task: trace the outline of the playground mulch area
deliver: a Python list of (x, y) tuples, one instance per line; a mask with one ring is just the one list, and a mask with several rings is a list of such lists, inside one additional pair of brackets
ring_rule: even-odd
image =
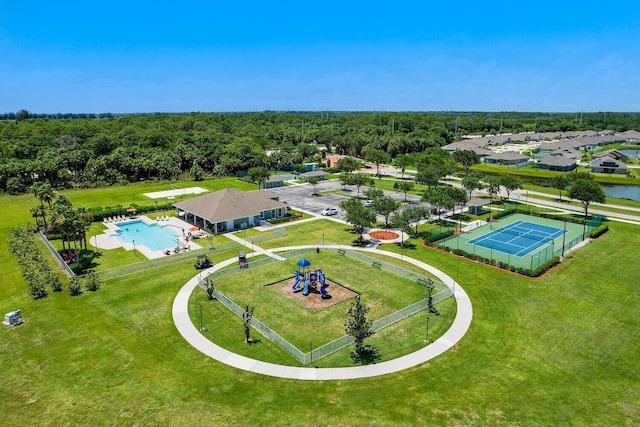
[(333, 281), (326, 279), (328, 285), (327, 292), (330, 298), (326, 299), (322, 299), (319, 289), (320, 289), (319, 283), (316, 290), (310, 287), (308, 296), (304, 296), (301, 291), (302, 287), (298, 290), (294, 292), (292, 288), (296, 280), (292, 277), (268, 286), (268, 288), (276, 292), (286, 298), (293, 301), (301, 307), (310, 312), (317, 312), (340, 303), (351, 298), (356, 297), (357, 293)]

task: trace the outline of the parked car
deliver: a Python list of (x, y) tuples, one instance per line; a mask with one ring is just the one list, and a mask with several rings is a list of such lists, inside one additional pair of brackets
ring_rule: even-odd
[(199, 255), (194, 266), (197, 269), (204, 269), (212, 267), (213, 265), (212, 261), (205, 255)]
[(320, 214), (324, 216), (336, 215), (338, 213), (338, 209), (334, 208), (324, 208), (321, 212)]
[(373, 205), (373, 201), (371, 200), (367, 200), (364, 202), (364, 206), (367, 207), (372, 207)]

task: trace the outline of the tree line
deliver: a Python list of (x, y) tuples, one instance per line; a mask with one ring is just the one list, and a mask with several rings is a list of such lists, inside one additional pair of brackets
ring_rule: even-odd
[(0, 191), (12, 194), (25, 193), (34, 182), (47, 183), (56, 189), (72, 187), (92, 187), (155, 179), (203, 179), (208, 176), (228, 176), (253, 167), (289, 170), (305, 162), (322, 161), (321, 146), (332, 152), (370, 160), (377, 165), (388, 160), (433, 149), (459, 139), (460, 135), (505, 132), (590, 129), (601, 130), (605, 128), (619, 131), (640, 127), (640, 117), (630, 113), (584, 113), (581, 118), (566, 114), (497, 113), (407, 113), (391, 112), (329, 113), (325, 112), (303, 113), (298, 112), (151, 114), (123, 115), (38, 115), (23, 110), (5, 115), (0, 122)]

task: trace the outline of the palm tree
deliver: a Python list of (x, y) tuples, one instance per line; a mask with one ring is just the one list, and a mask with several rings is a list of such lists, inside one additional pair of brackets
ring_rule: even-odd
[(88, 250), (87, 241), (87, 235), (93, 218), (93, 214), (88, 210), (84, 207), (79, 207), (76, 212), (78, 219), (78, 230), (80, 234), (82, 242), (84, 240), (84, 246), (85, 250)]

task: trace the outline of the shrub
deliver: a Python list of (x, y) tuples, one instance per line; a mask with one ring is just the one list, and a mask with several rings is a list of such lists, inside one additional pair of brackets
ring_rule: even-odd
[(82, 288), (80, 279), (76, 276), (74, 276), (69, 278), (69, 280), (67, 284), (67, 288), (69, 289), (69, 294), (72, 296), (77, 296), (81, 294), (82, 294)]
[(91, 272), (86, 276), (85, 281), (85, 289), (88, 291), (94, 292), (100, 289), (101, 283), (100, 277), (94, 272)]
[(597, 227), (590, 232), (589, 235), (590, 238), (597, 238), (608, 231), (609, 229), (608, 225), (599, 225), (601, 226)]

